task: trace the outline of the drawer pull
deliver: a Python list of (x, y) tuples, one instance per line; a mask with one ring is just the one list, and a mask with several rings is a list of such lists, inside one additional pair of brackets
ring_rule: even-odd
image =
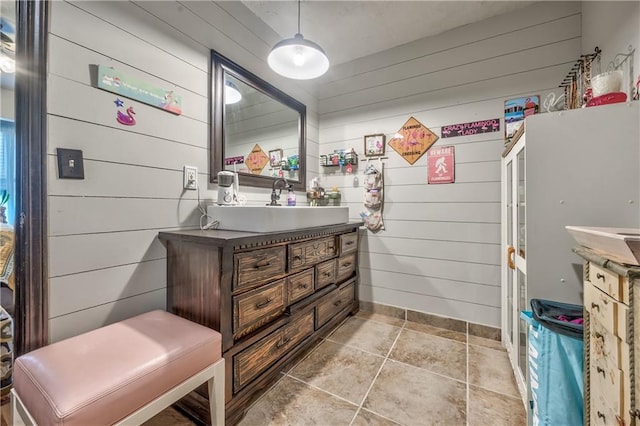
[(600, 373), (602, 373), (603, 377), (607, 378), (606, 377), (606, 373), (604, 369), (598, 366), (597, 368), (597, 372)]
[(264, 301), (255, 305), (256, 309), (261, 309), (269, 304), (273, 301), (273, 298), (269, 298)]
[(283, 347), (284, 346), (289, 343), (292, 339), (290, 338), (286, 338), (288, 339), (284, 339), (277, 343), (276, 347), (279, 348)]
[(599, 305), (594, 302), (592, 302), (591, 305), (591, 307), (597, 309), (599, 311), (600, 309)]
[(306, 284), (300, 284), (296, 287), (299, 289), (307, 289), (308, 287), (308, 285)]
[(351, 262), (347, 262), (343, 264), (342, 267), (346, 268), (347, 267), (351, 266), (352, 264)]
[(351, 245), (355, 243), (355, 241), (348, 241), (344, 244), (348, 246), (349, 245)]
[(605, 421), (606, 422), (605, 418), (605, 414), (604, 414), (599, 411), (597, 413), (598, 418), (602, 418), (604, 422)]
[(303, 258), (299, 255), (295, 255), (293, 258), (294, 261), (301, 261), (302, 259)]
[(334, 306), (336, 306), (336, 307), (341, 305), (342, 304), (342, 300), (336, 300), (338, 301), (334, 302)]
[(597, 280), (598, 279), (602, 279), (604, 282), (605, 278), (604, 274), (598, 273), (596, 275)]
[(330, 272), (326, 272), (326, 271), (322, 273), (323, 276), (328, 277), (332, 276), (333, 274)]
[(263, 260), (258, 262), (257, 262), (254, 267), (254, 269), (259, 269), (267, 267), (271, 265), (271, 262), (269, 261)]

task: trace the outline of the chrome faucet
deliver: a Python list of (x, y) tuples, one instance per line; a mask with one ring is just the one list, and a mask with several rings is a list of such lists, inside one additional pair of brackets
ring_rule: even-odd
[[(281, 206), (277, 202), (279, 199), (283, 188), (284, 189), (289, 189), (291, 186), (285, 178), (278, 178), (273, 181), (271, 196), (271, 202), (266, 206)], [(280, 181), (283, 185), (279, 187), (277, 186)], [(278, 191), (276, 194), (276, 189)]]

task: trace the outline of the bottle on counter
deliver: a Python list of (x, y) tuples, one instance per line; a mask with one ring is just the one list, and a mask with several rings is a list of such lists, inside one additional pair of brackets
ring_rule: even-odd
[(296, 204), (296, 195), (294, 191), (292, 186), (290, 186), (288, 190), (287, 199), (287, 206), (295, 206)]

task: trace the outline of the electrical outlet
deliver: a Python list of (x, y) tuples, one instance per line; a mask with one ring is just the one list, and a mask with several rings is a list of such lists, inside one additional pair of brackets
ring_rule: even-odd
[(197, 167), (191, 166), (186, 166), (186, 164), (183, 168), (183, 185), (184, 189), (191, 190), (197, 190), (197, 182), (198, 172)]

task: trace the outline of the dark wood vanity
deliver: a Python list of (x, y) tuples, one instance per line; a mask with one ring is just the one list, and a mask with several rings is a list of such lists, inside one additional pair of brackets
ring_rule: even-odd
[[(352, 223), (272, 233), (254, 233), (218, 230), (165, 232), (159, 234), (167, 249), (167, 310), (218, 331), (222, 334), (222, 350), (226, 363), (226, 420), (228, 425), (236, 424), (243, 416), (249, 405), (279, 377), (279, 373), (310, 350), (316, 342), (334, 328), (345, 318), (358, 311), (358, 230), (362, 223)], [(208, 418), (207, 392), (204, 387), (180, 400), (179, 407), (204, 424)]]

